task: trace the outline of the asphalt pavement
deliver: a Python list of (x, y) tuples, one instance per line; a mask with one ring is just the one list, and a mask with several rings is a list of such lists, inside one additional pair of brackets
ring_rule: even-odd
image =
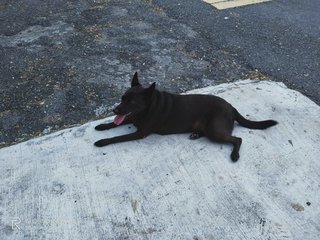
[(139, 72), (142, 83), (147, 84), (156, 81), (160, 88), (174, 92), (183, 92), (187, 90), (243, 79), (250, 79), (282, 81), (288, 86), (301, 92), (320, 104), (319, 86), (320, 68), (320, 7), (317, 1), (276, 1), (220, 11), (208, 4), (199, 0), (153, 0), (112, 1), (108, 0), (67, 1), (61, 0), (43, 1), (39, 0), (17, 1), (3, 0), (0, 4), (0, 147), (6, 146), (74, 125), (108, 116), (124, 90), (128, 87), (131, 76), (135, 71)]

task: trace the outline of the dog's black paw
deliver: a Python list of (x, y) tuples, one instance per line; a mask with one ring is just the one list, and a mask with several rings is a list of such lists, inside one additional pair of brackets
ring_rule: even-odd
[(108, 128), (108, 124), (99, 124), (101, 125), (97, 125), (95, 128), (95, 130), (101, 131), (109, 129)]
[(198, 133), (192, 133), (189, 137), (189, 139), (194, 140), (198, 139), (202, 136)]
[(97, 147), (101, 147), (105, 146), (109, 144), (109, 141), (106, 139), (102, 139), (98, 141), (93, 144)]
[(233, 151), (231, 154), (231, 158), (233, 162), (235, 162), (239, 159), (240, 155), (239, 157), (239, 152), (237, 152)]

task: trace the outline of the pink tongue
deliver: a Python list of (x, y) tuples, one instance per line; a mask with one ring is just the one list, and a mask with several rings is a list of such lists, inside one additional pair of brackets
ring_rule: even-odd
[(126, 115), (117, 115), (114, 119), (114, 121), (113, 121), (116, 125), (120, 125), (124, 120), (126, 117)]

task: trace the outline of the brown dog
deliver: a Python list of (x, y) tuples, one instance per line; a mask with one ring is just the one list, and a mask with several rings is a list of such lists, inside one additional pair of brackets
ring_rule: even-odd
[(101, 147), (106, 145), (143, 138), (154, 132), (162, 135), (191, 132), (190, 139), (197, 139), (204, 136), (213, 141), (229, 143), (233, 144), (233, 150), (231, 154), (231, 159), (236, 162), (239, 158), (239, 150), (243, 139), (231, 135), (236, 120), (241, 126), (252, 129), (265, 129), (277, 124), (275, 120), (255, 121), (251, 121), (246, 119), (230, 104), (218, 96), (193, 94), (189, 95), (181, 95), (158, 91), (155, 87), (155, 82), (147, 88), (143, 88), (139, 82), (137, 73), (135, 73), (131, 83), (131, 88), (122, 96), (121, 103), (112, 111), (117, 115), (112, 123), (105, 124), (101, 124), (95, 127), (96, 130), (104, 130), (113, 128), (119, 125), (132, 123), (137, 127), (137, 131), (133, 133), (116, 137), (104, 139), (95, 142), (95, 146)]

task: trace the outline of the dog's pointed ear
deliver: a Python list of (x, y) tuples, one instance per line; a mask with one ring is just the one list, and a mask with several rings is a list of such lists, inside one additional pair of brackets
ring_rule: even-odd
[(156, 83), (155, 82), (153, 83), (146, 89), (145, 88), (145, 93), (147, 96), (151, 96), (155, 89)]
[(138, 74), (136, 71), (131, 82), (131, 87), (140, 86), (142, 85), (140, 84), (138, 78)]

